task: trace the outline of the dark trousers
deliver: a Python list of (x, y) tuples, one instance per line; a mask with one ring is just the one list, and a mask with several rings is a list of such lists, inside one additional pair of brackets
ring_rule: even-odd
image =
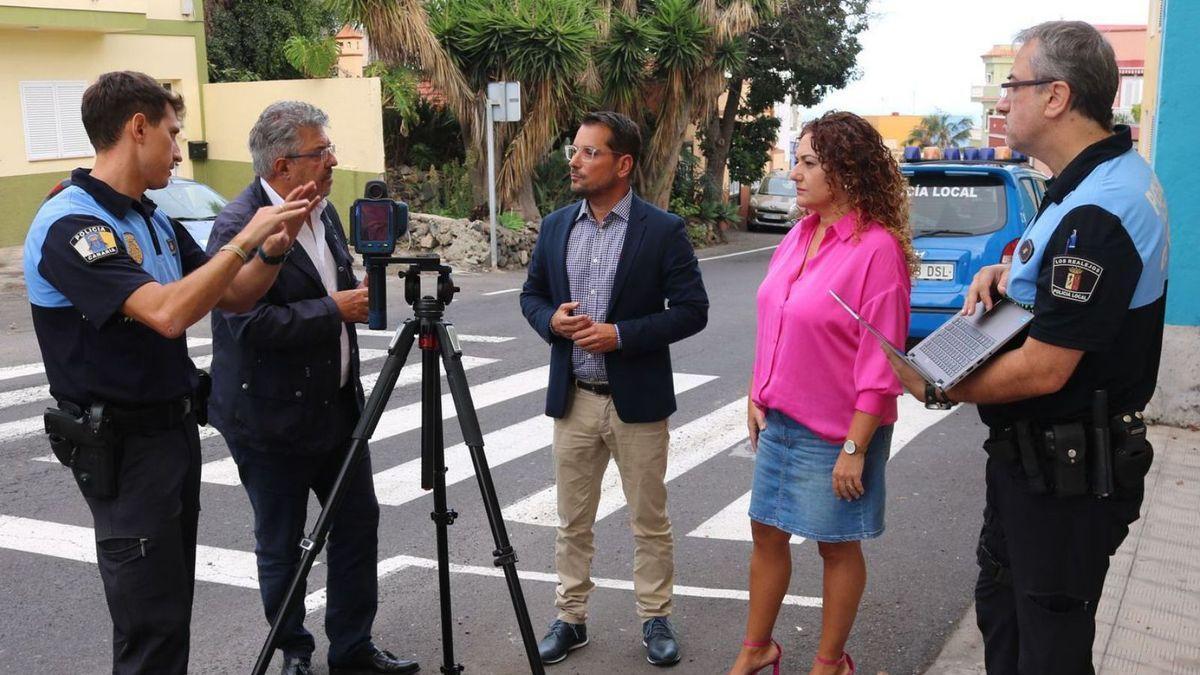
[(86, 498), (94, 519), (98, 565), (113, 625), (113, 673), (187, 673), (191, 611), (193, 598), (200, 486), (200, 444), (195, 420), (189, 417), (180, 428), (125, 435), (115, 499)]
[(987, 493), (984, 520), (977, 553), (980, 571), (975, 593), (977, 621), (985, 642), (985, 663), (989, 675), (1091, 675), (1096, 611), (1111, 557), (1128, 533), (1128, 524), (1137, 519), (1142, 497), (1141, 484), (1104, 500), (1089, 496), (1063, 498), (1033, 494), (1017, 464), (989, 458), (986, 471)]
[[(324, 505), (349, 446), (348, 438), (357, 415), (351, 399), (338, 406), (340, 419), (329, 421), (345, 430), (337, 447), (318, 455), (307, 455), (254, 451), (229, 444), (254, 512), (259, 585), (267, 621), (273, 621), (300, 560), (299, 542), (304, 535), (310, 490)], [(331, 663), (344, 662), (358, 648), (369, 642), (377, 605), (377, 531), (379, 515), (369, 455), (364, 453), (349, 476), (332, 523), (326, 550), (327, 567), (325, 629), (330, 642), (328, 658)], [(315, 648), (313, 636), (303, 625), (305, 614), (302, 606), (293, 612), (280, 634), (279, 648), (287, 655), (311, 655)]]

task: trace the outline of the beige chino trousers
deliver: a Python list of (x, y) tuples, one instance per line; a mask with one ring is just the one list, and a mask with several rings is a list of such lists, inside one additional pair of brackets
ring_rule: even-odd
[(673, 537), (667, 509), (667, 495), (665, 483), (669, 437), (667, 420), (631, 424), (620, 421), (611, 398), (573, 387), (567, 415), (554, 423), (554, 452), (559, 522), (556, 540), (555, 560), (559, 581), (555, 596), (559, 619), (576, 624), (587, 622), (587, 599), (594, 586), (589, 574), (595, 549), (593, 528), (601, 495), (602, 480), (610, 457), (615, 461), (628, 507), (635, 544), (633, 576), (638, 615), (642, 620), (671, 614), (674, 576)]

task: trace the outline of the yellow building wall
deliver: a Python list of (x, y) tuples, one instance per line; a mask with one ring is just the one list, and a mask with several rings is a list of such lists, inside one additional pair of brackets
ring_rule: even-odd
[(147, 14), (148, 5), (166, 5), (171, 0), (105, 0), (101, 2), (94, 0), (4, 0), (0, 5), (14, 7), (59, 10), (134, 13)]
[(1138, 151), (1148, 161), (1152, 161), (1156, 115), (1157, 111), (1162, 29), (1161, 21), (1163, 0), (1149, 0), (1146, 55), (1143, 83), (1143, 93), (1139, 132)]
[(922, 118), (918, 115), (868, 115), (863, 117), (879, 132), (888, 148), (894, 150), (903, 148), (904, 142), (919, 124)]
[(335, 168), (334, 185), (331, 200), (345, 221), (352, 201), (362, 195), (366, 181), (381, 177), (385, 170), (380, 80), (376, 78), (330, 78), (319, 79), (226, 83), (212, 83), (203, 85), (204, 113), (208, 145), (208, 161), (197, 163), (196, 178), (210, 185), (229, 199), (240, 193), (253, 177), (252, 161), (248, 147), (249, 132), (263, 109), (271, 103), (282, 100), (300, 100), (313, 104), (329, 115), (328, 135), (335, 147), (339, 165)]
[[(76, 30), (33, 30), (0, 28), (0, 202), (6, 205), (0, 212), (0, 246), (19, 244), (46, 191), (77, 166), (92, 166), (93, 157), (27, 161), (19, 83), (36, 80), (71, 80), (92, 82), (102, 73), (114, 70), (137, 69), (171, 85), (182, 95), (190, 113), (185, 118), (180, 140), (184, 158), (177, 174), (186, 177), (193, 177), (193, 165), (187, 158), (186, 141), (203, 139), (203, 118), (200, 111), (200, 83), (206, 76), (206, 65), (202, 61), (204, 42), (197, 43), (196, 32), (202, 35), (202, 26), (199, 22), (156, 21), (146, 30), (178, 34), (156, 35), (132, 33), (107, 33)], [(178, 6), (178, 2), (154, 0), (143, 2), (104, 2), (105, 6), (141, 5), (143, 11), (165, 12), (168, 5)], [(68, 5), (72, 2), (42, 4)]]

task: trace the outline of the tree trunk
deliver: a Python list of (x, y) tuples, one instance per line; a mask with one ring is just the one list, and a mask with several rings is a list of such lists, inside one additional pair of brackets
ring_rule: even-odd
[(532, 172), (523, 182), (523, 186), (520, 190), (518, 196), (518, 202), (514, 205), (514, 209), (519, 213), (526, 222), (536, 222), (540, 221), (541, 217), (537, 204), (533, 188), (533, 177)]
[(644, 188), (643, 198), (660, 208), (668, 209), (673, 181), (680, 156), (680, 152), (690, 118), (692, 106), (688, 100), (680, 104), (681, 109), (670, 128), (656, 129), (655, 134), (664, 134), (663, 142), (666, 149), (657, 166), (645, 167), (649, 170), (643, 172)]
[(706, 132), (712, 153), (706, 156), (705, 179), (708, 187), (718, 190), (723, 199), (728, 190), (724, 189), (724, 175), (731, 147), (733, 134), (740, 105), (740, 101), (744, 87), (744, 78), (734, 78), (729, 82), (725, 107), (719, 118), (715, 116), (710, 119)]

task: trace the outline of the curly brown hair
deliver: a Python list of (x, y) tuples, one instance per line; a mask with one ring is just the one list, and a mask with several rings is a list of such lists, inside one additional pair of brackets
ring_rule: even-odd
[(897, 240), (903, 251), (910, 273), (915, 275), (920, 260), (912, 245), (912, 233), (909, 217), (908, 183), (901, 173), (893, 155), (876, 129), (860, 116), (845, 111), (832, 111), (804, 124), (800, 136), (807, 134), (834, 193), (844, 195), (849, 203), (859, 214), (857, 228), (860, 232), (870, 221), (877, 221)]

